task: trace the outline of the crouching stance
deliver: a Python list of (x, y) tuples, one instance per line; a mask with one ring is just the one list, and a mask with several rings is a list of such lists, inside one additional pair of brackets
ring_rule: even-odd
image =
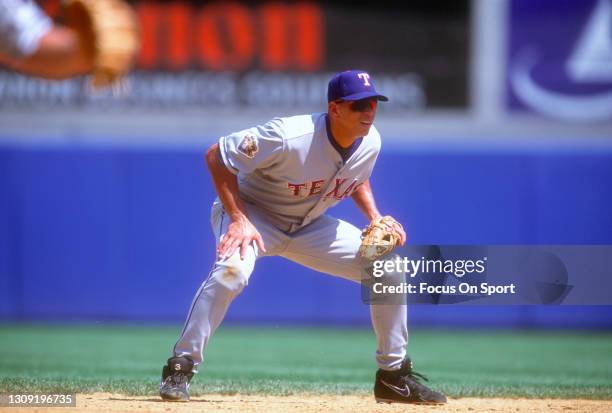
[[(381, 144), (381, 137), (373, 125), (379, 101), (388, 101), (386, 97), (377, 93), (371, 76), (367, 72), (353, 70), (339, 73), (328, 82), (328, 112), (274, 119), (261, 125), (222, 137), (207, 151), (206, 160), (219, 197), (212, 206), (211, 221), (217, 244), (217, 258), (209, 276), (196, 293), (182, 332), (162, 373), (161, 396), (164, 400), (187, 401), (189, 383), (201, 363), (209, 340), (222, 321), (231, 302), (247, 284), (258, 259), (267, 256), (281, 256), (314, 270), (359, 282), (366, 264), (358, 253), (361, 243), (361, 231), (354, 225), (326, 214), (327, 209), (350, 196), (370, 222), (380, 219), (369, 181)], [(376, 374), (374, 391), (376, 400), (382, 402), (423, 403), (445, 403), (445, 396), (429, 389), (419, 381), (420, 374), (414, 372), (406, 351), (408, 337), (405, 303), (389, 305), (371, 305), (371, 319), (377, 340), (376, 359), (379, 368)], [(398, 244), (404, 244), (407, 235), (399, 224), (395, 228)]]

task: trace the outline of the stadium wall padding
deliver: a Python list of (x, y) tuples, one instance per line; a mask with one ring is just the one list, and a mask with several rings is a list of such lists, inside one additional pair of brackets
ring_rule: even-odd
[[(86, 320), (151, 321), (183, 321), (198, 285), (205, 279), (214, 256), (214, 242), (209, 223), (209, 210), (215, 193), (203, 162), (203, 148), (164, 149), (107, 147), (20, 147), (7, 145), (0, 147), (0, 319), (5, 321)], [(565, 151), (474, 149), (449, 150), (428, 148), (382, 151), (372, 181), (381, 211), (396, 216), (408, 230), (410, 242), (417, 244), (612, 244), (612, 151), (572, 150)], [(231, 306), (226, 320), (243, 323), (368, 324), (370, 311), (360, 302), (358, 285), (309, 271), (281, 258), (266, 258), (259, 261), (249, 285)], [(612, 328), (611, 307), (475, 306), (414, 306), (409, 309), (411, 325), (472, 327), (531, 327)], [(366, 223), (350, 200), (329, 211), (362, 227)]]

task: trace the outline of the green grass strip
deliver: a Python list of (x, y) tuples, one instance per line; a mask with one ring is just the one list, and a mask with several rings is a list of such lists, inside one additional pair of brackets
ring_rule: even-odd
[[(430, 385), (445, 392), (452, 397), (530, 397), (612, 399), (612, 333), (449, 331), (419, 330), (411, 332), (409, 351), (417, 370), (430, 378)], [(192, 380), (191, 394), (266, 394), (285, 395), (303, 393), (324, 394), (370, 394), (376, 367), (374, 359), (375, 341), (372, 331), (365, 329), (278, 328), (242, 328), (222, 327), (212, 340), (199, 374)], [(180, 332), (180, 326), (151, 327), (106, 325), (80, 326), (0, 325), (0, 392), (116, 392), (134, 395), (157, 395), (160, 370)]]

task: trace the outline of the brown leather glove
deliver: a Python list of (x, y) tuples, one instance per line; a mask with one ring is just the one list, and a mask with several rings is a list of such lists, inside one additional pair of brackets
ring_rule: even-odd
[(359, 255), (363, 258), (370, 260), (374, 260), (385, 255), (391, 251), (397, 246), (401, 239), (400, 234), (396, 231), (395, 226), (402, 227), (395, 219), (390, 216), (383, 216), (372, 221), (362, 232), (362, 242), (359, 251)]
[(91, 86), (96, 89), (112, 85), (126, 75), (131, 67), (140, 45), (140, 39), (137, 19), (133, 9), (125, 2), (121, 0), (64, 0), (65, 24), (78, 32), (81, 37), (83, 44), (92, 58), (94, 66), (91, 76)]

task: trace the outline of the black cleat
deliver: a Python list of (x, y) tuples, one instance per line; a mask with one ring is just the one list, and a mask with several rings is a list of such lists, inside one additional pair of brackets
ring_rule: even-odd
[(163, 400), (184, 402), (189, 401), (189, 384), (193, 376), (192, 370), (193, 366), (193, 361), (186, 357), (173, 357), (168, 359), (167, 363), (163, 368), (162, 373), (162, 377), (160, 385), (160, 395)]
[(443, 404), (447, 402), (446, 398), (443, 394), (430, 389), (419, 381), (420, 378), (428, 381), (426, 377), (412, 370), (412, 363), (410, 358), (406, 357), (399, 370), (389, 371), (380, 369), (377, 371), (374, 389), (374, 395), (377, 402), (382, 403), (403, 403), (426, 404)]

